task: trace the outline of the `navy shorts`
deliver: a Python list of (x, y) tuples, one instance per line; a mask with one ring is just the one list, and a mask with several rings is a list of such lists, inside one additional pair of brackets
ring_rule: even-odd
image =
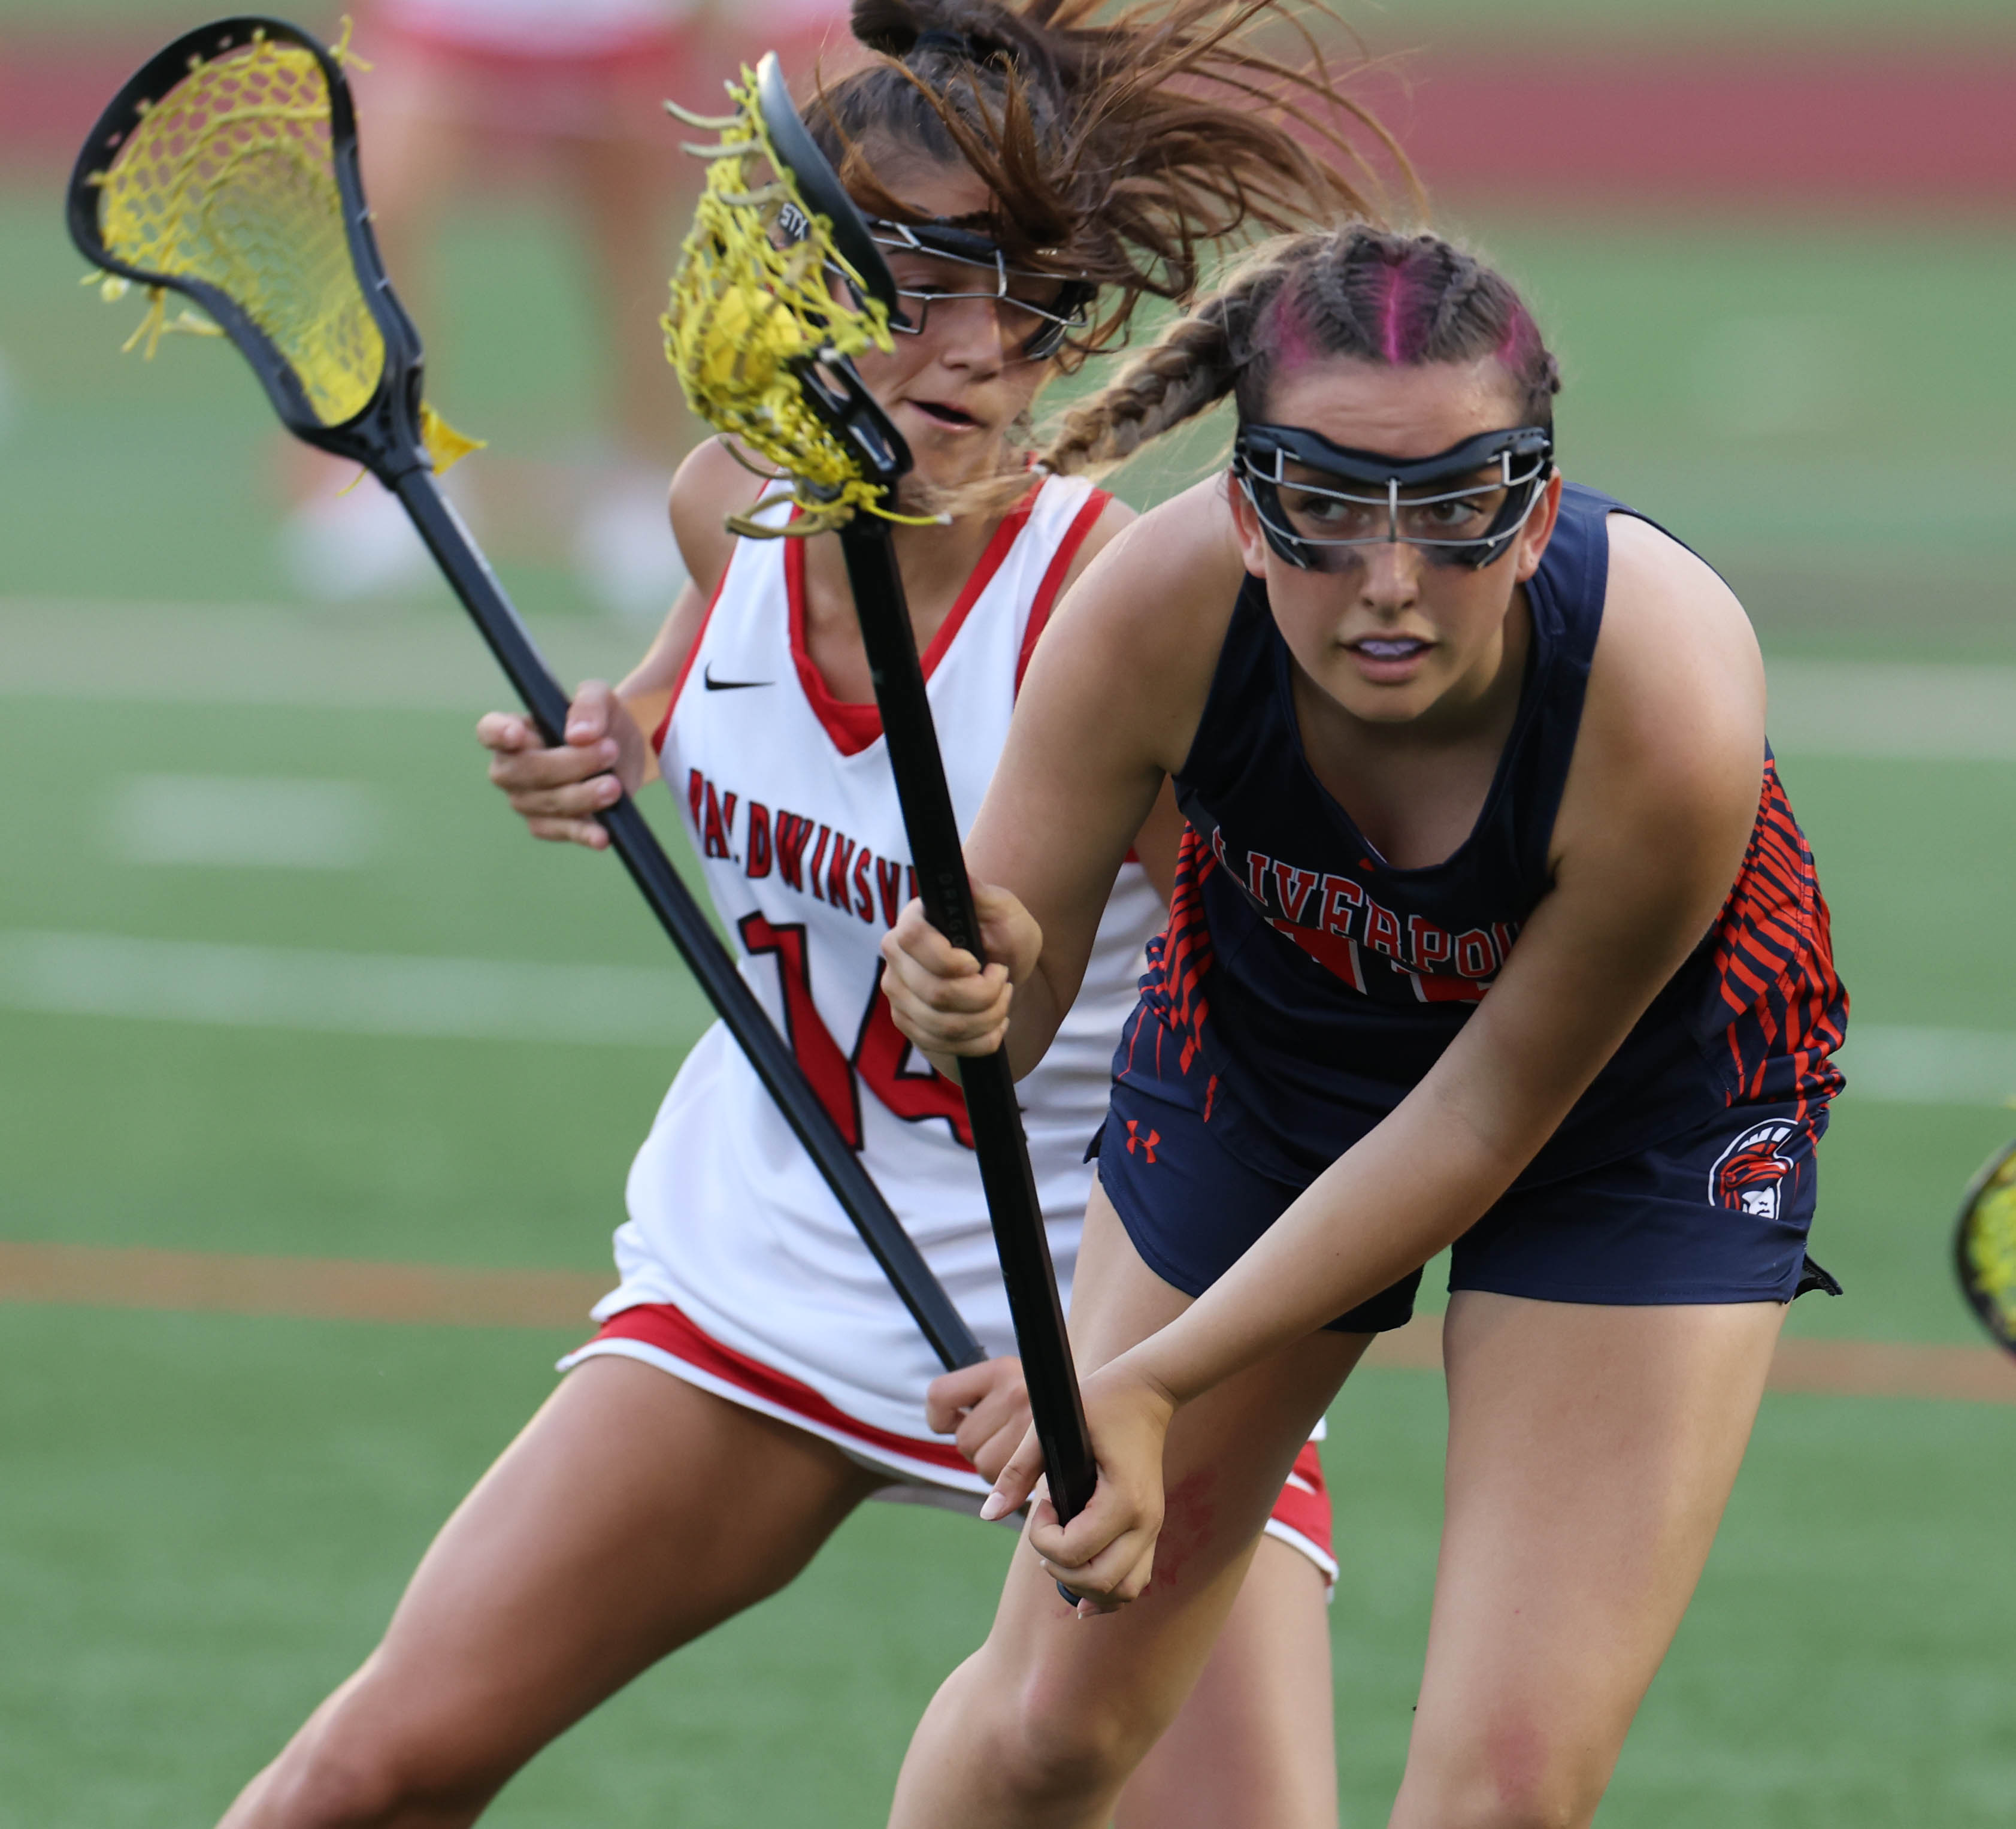
[[(1840, 1286), (1805, 1253), (1817, 1190), (1814, 1149), (1826, 1113), (1786, 1104), (1732, 1106), (1701, 1127), (1625, 1159), (1504, 1196), (1454, 1244), (1449, 1286), (1550, 1301), (1609, 1305), (1669, 1305), (1789, 1301), (1813, 1288), (1837, 1294)], [(1303, 1189), (1261, 1175), (1232, 1156), (1198, 1115), (1121, 1081), (1114, 1085), (1107, 1119), (1088, 1154), (1097, 1156), (1101, 1185), (1144, 1263), (1164, 1280), (1192, 1297), (1202, 1294), (1267, 1229)], [(1373, 1333), (1400, 1327), (1409, 1319), (1421, 1275), (1418, 1271), (1327, 1325), (1334, 1331)]]

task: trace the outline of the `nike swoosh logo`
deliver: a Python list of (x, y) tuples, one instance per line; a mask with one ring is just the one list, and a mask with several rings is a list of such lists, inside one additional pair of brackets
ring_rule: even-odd
[(746, 680), (718, 680), (712, 676), (710, 663), (703, 673), (704, 687), (709, 691), (729, 691), (770, 686), (775, 683), (771, 681)]

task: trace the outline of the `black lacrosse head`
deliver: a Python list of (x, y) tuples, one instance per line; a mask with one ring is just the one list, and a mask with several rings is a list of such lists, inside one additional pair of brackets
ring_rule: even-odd
[[(790, 97), (776, 54), (769, 52), (756, 67), (756, 103), (776, 160), (786, 168), (808, 208), (829, 221), (833, 250), (847, 263), (862, 290), (893, 312), (899, 306), (895, 280), (865, 218), (807, 128)], [(862, 456), (872, 480), (888, 489), (913, 467), (912, 454), (901, 434), (862, 383), (851, 359), (831, 357), (797, 364), (808, 403), (837, 436), (845, 441)], [(794, 222), (787, 211), (785, 232), (802, 238), (810, 224)]]
[(759, 61), (756, 73), (758, 105), (776, 157), (789, 171), (808, 207), (829, 219), (834, 248), (851, 266), (866, 291), (893, 311), (898, 308), (897, 290), (893, 276), (865, 218), (804, 123), (792, 100), (776, 52), (769, 52)]
[(81, 252), (103, 271), (153, 290), (169, 289), (189, 298), (231, 338), (254, 369), (284, 424), (304, 441), (365, 465), (386, 481), (431, 463), (421, 440), (421, 345), (416, 331), (391, 289), (373, 236), (358, 171), (355, 107), (340, 61), (308, 33), (281, 20), (248, 16), (226, 18), (187, 33), (150, 60), (118, 92), (84, 143), (67, 193), (67, 226)]

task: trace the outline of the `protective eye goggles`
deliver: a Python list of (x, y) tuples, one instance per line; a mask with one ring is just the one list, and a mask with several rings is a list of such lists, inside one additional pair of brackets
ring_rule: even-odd
[(934, 305), (975, 298), (993, 301), (1023, 359), (1042, 359), (1054, 354), (1073, 331), (1085, 328), (1097, 289), (1092, 283), (1011, 267), (999, 245), (983, 234), (941, 222), (913, 225), (870, 217), (867, 223), (875, 244), (886, 252), (916, 254), (992, 273), (992, 287), (967, 290), (906, 289), (899, 282), (895, 290), (903, 308), (891, 316), (891, 328), (903, 334), (922, 334)]
[(1438, 563), (1480, 568), (1502, 557), (1536, 507), (1553, 470), (1552, 433), (1539, 426), (1487, 431), (1426, 459), (1408, 460), (1337, 446), (1314, 431), (1294, 427), (1253, 424), (1240, 428), (1235, 442), (1233, 470), (1251, 503), (1271, 549), (1286, 562), (1301, 569), (1335, 570), (1350, 562), (1355, 548), (1401, 542), (1417, 547)]

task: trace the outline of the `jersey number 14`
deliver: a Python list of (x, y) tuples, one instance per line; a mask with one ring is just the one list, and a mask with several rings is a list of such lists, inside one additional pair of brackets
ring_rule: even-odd
[(859, 1090), (864, 1085), (891, 1113), (909, 1122), (945, 1118), (960, 1145), (972, 1149), (972, 1133), (963, 1094), (955, 1084), (928, 1067), (919, 1070), (907, 1065), (912, 1044), (897, 1027), (881, 990), (879, 972), (862, 1017), (851, 1055), (846, 1055), (819, 1016), (812, 991), (805, 925), (776, 925), (758, 913), (742, 918), (737, 931), (751, 955), (774, 955), (777, 962), (787, 1037), (808, 1082), (851, 1147), (860, 1149), (863, 1139)]

